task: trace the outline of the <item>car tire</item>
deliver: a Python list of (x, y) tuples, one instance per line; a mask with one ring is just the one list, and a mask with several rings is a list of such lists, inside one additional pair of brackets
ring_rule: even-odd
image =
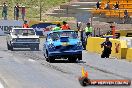
[(69, 59), (68, 57), (69, 62), (74, 63), (75, 63), (77, 59), (72, 57), (70, 57)]
[(31, 51), (35, 51), (35, 47), (31, 46), (30, 49)]
[(39, 51), (39, 45), (36, 46), (36, 51)]
[(46, 49), (46, 53), (44, 53), (44, 57), (46, 58), (46, 61), (51, 63), (55, 61), (55, 58), (52, 57), (48, 55), (48, 51)]
[(55, 59), (52, 57), (48, 57), (48, 61), (51, 63), (55, 62)]
[(80, 55), (77, 55), (78, 60), (82, 60), (82, 54), (78, 54)]
[(7, 42), (7, 49), (10, 50), (11, 50), (11, 48), (9, 44)]

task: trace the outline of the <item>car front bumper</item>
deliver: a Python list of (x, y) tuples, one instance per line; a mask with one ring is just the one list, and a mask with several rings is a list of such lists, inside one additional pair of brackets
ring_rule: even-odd
[(33, 46), (37, 46), (39, 43), (40, 42), (35, 43), (37, 42), (33, 43), (28, 42), (30, 43), (20, 43), (14, 42), (16, 43), (12, 43), (12, 46), (15, 48), (29, 48)]
[(59, 51), (49, 52), (49, 56), (61, 56), (59, 57), (67, 56), (65, 57), (71, 56), (78, 55), (82, 54), (82, 50), (70, 50), (66, 51)]

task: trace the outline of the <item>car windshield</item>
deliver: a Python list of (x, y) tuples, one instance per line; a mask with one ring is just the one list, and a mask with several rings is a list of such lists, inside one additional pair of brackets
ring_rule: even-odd
[(65, 32), (58, 32), (50, 33), (50, 37), (52, 40), (56, 40), (61, 39), (59, 38), (65, 36), (70, 38), (71, 39), (76, 39), (78, 36), (76, 32), (72, 31), (69, 31)]
[(15, 34), (20, 35), (35, 35), (35, 31), (32, 29), (14, 29), (13, 32), (13, 34), (17, 35)]

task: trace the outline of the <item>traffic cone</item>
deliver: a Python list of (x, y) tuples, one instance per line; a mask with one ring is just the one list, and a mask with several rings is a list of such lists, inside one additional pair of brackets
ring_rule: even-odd
[(84, 67), (82, 67), (82, 77), (84, 77), (88, 78), (88, 71), (85, 72)]
[(82, 67), (82, 77), (85, 77), (85, 74), (84, 67)]

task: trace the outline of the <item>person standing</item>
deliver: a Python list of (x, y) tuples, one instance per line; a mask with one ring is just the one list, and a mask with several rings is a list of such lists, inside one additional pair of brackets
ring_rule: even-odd
[(101, 8), (100, 5), (101, 5), (99, 1), (97, 1), (96, 5), (96, 9), (100, 9)]
[(18, 2), (14, 8), (14, 20), (18, 20), (19, 18), (19, 5)]
[(6, 3), (3, 3), (3, 4), (2, 17), (5, 19), (3, 20), (7, 20), (7, 9), (8, 11)]
[(66, 23), (68, 22), (63, 21), (63, 25), (61, 26), (62, 30), (70, 30), (70, 26)]
[(116, 2), (116, 3), (114, 6), (115, 11), (117, 9), (119, 9), (119, 2)]
[(25, 12), (25, 6), (22, 6), (21, 11), (23, 22), (25, 19), (25, 14), (26, 10)]
[(110, 6), (108, 1), (105, 5), (105, 8), (103, 9), (110, 9)]
[(90, 23), (87, 23), (87, 28), (86, 26), (85, 31), (86, 37), (91, 36), (92, 36), (92, 33), (93, 29), (90, 25)]
[(59, 22), (54, 29), (53, 27), (53, 31), (57, 31), (61, 30), (60, 26), (61, 26)]
[(26, 20), (25, 19), (23, 26), (23, 28), (29, 28), (29, 26)]
[(128, 11), (126, 9), (124, 12), (124, 18), (123, 23), (126, 23), (128, 21), (129, 17)]
[(109, 58), (109, 57), (111, 53), (112, 44), (109, 40), (109, 37), (106, 37), (106, 41), (101, 44), (101, 48), (105, 47), (104, 48), (103, 52), (102, 50), (101, 58)]

